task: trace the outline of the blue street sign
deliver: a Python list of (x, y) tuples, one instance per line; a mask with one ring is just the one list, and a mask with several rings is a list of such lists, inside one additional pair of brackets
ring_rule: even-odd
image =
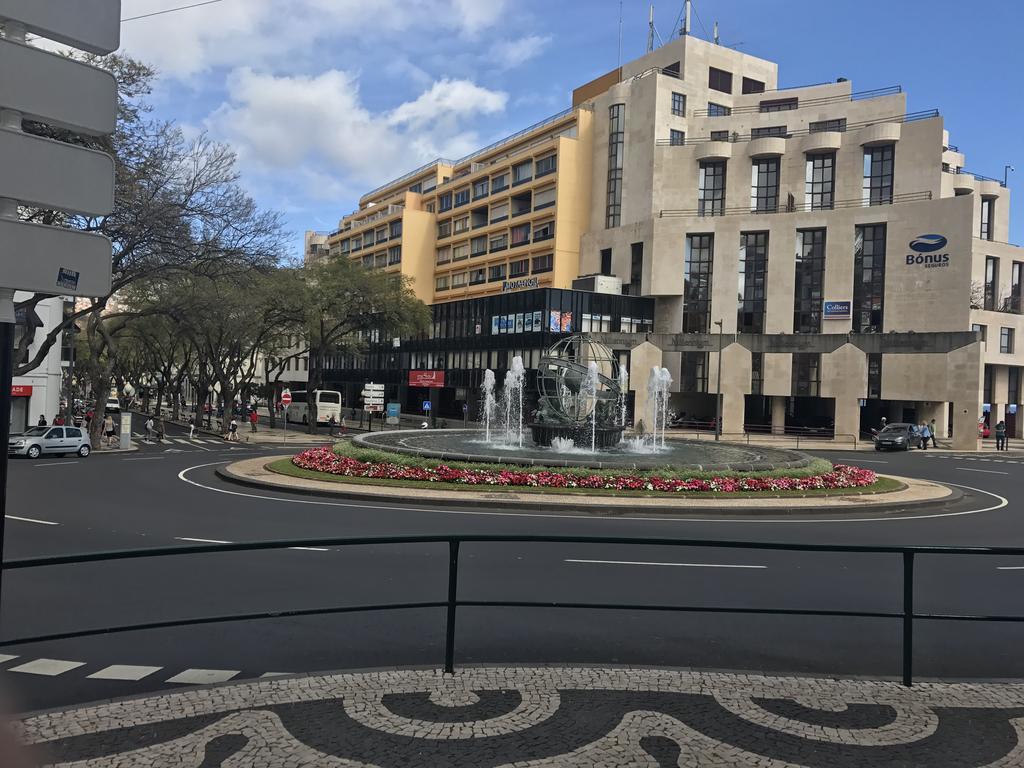
[(424, 402), (423, 400), (423, 411), (428, 413), (431, 409), (431, 403), (429, 400), (425, 400)]
[(400, 410), (401, 404), (397, 402), (388, 402), (386, 408), (387, 406), (387, 412), (386, 414), (388, 418), (398, 418), (400, 415)]

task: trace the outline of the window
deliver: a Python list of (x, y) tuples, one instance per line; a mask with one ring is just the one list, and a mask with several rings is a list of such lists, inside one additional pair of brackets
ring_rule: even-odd
[(738, 284), (738, 303), (737, 332), (763, 334), (765, 325), (767, 267), (768, 251), (768, 232), (754, 232), (752, 233), (741, 233)]
[(1006, 305), (1005, 309), (1010, 312), (1022, 314), (1022, 290), (1024, 290), (1024, 286), (1022, 286), (1022, 272), (1024, 272), (1024, 262), (1014, 261), (1011, 267), (1011, 293)]
[(1000, 331), (1000, 353), (1011, 354), (1014, 352), (1014, 328), (1002, 327)]
[(529, 259), (522, 259), (509, 263), (509, 277), (512, 278), (520, 277), (529, 273)]
[(486, 282), (486, 271), (483, 267), (478, 269), (474, 269), (470, 271), (470, 285), (480, 284)]
[(401, 237), (402, 233), (402, 221), (398, 220), (391, 223), (389, 229), (390, 238), (393, 239)]
[(529, 243), (530, 239), (530, 233), (531, 229), (530, 224), (523, 224), (512, 227), (511, 234), (511, 246), (513, 247)]
[(708, 364), (709, 352), (682, 352), (681, 357), (681, 370), (680, 391), (704, 393), (708, 392)]
[(732, 86), (733, 76), (731, 72), (711, 67), (709, 69), (709, 78), (708, 87), (714, 90), (726, 93), (732, 93)]
[(554, 206), (556, 201), (556, 186), (551, 186), (536, 191), (533, 198), (534, 206), (533, 210), (535, 211)]
[(536, 167), (536, 176), (538, 177), (552, 173), (557, 169), (557, 156), (553, 154), (537, 160)]
[(868, 205), (892, 204), (893, 195), (894, 144), (866, 148), (864, 152), (863, 171), (863, 202)]
[(809, 123), (809, 133), (826, 132), (845, 132), (847, 127), (847, 122), (846, 118), (838, 118), (819, 121)]
[(720, 141), (729, 142), (729, 130), (716, 130), (710, 132), (710, 141)]
[(489, 180), (486, 178), (474, 182), (472, 190), (473, 194), (473, 199), (477, 200), (487, 196), (489, 189)]
[(820, 353), (793, 353), (792, 360), (792, 396), (798, 396), (817, 397), (819, 393), (820, 379)]
[(620, 226), (621, 216), (622, 179), (624, 141), (625, 115), (625, 104), (614, 104), (609, 107), (609, 152), (607, 186), (606, 219), (606, 229)]
[(834, 179), (835, 153), (809, 155), (806, 160), (805, 189), (805, 202), (810, 210), (829, 209), (833, 207), (834, 199)]
[(751, 212), (762, 213), (775, 213), (778, 208), (779, 174), (780, 162), (778, 158), (752, 160), (751, 169)]
[(868, 371), (867, 394), (868, 398), (875, 399), (881, 398), (882, 366), (882, 361), (883, 357), (881, 353), (868, 353)]
[(1020, 404), (1020, 375), (1021, 371), (1020, 367), (1014, 366), (1008, 366), (1008, 402), (1012, 404)]
[(414, 184), (409, 187), (409, 191), (415, 193), (422, 193), (422, 181)]
[(713, 262), (714, 234), (709, 234), (687, 235), (684, 271), (684, 300), (682, 329), (683, 333), (707, 333), (710, 326), (710, 314)]
[(441, 291), (449, 289), (449, 277), (447, 276), (437, 277), (435, 284), (435, 290)]
[(81, 429), (69, 427), (65, 429), (65, 433), (67, 438), (82, 438), (82, 433)]
[(762, 93), (765, 89), (765, 83), (748, 77), (742, 77), (741, 93), (746, 94)]
[(374, 266), (377, 268), (384, 268), (387, 264), (387, 252), (380, 252), (374, 255)]
[(685, 117), (686, 105), (686, 95), (676, 92), (672, 92), (671, 97), (671, 114), (678, 116)]
[(603, 275), (609, 276), (613, 274), (612, 269), (612, 249), (609, 248), (600, 250), (600, 274)]
[(436, 258), (436, 264), (445, 264), (451, 261), (451, 249), (448, 245), (437, 249)]
[(987, 341), (987, 326), (978, 324), (972, 324), (971, 330), (975, 332), (980, 333), (980, 341), (984, 343)]
[(487, 252), (487, 236), (479, 236), (472, 238), (470, 246), (471, 256), (475, 256), (483, 254)]
[(437, 228), (438, 234), (438, 238), (443, 238), (451, 236), (451, 219), (439, 222), (438, 223)]
[(994, 234), (993, 229), (994, 197), (981, 197), (981, 213), (980, 238), (986, 240), (993, 240)]
[(685, 144), (685, 134), (682, 130), (670, 129), (669, 143), (673, 146), (681, 146)]
[(469, 246), (466, 242), (452, 247), (452, 260), (455, 261), (463, 260), (469, 257)]
[(372, 254), (367, 254), (361, 258), (361, 266), (364, 268), (372, 268), (374, 264), (374, 258)]
[(491, 236), (489, 243), (489, 251), (492, 253), (507, 249), (508, 245), (508, 234), (499, 234), (501, 235)]
[(799, 107), (798, 98), (787, 98), (783, 99), (779, 99), (763, 101), (759, 103), (759, 112), (766, 113), (795, 110)]
[(375, 235), (375, 239), (376, 243), (380, 243), (388, 241), (388, 229), (385, 227), (376, 231)]
[(796, 256), (794, 302), (794, 333), (821, 333), (823, 291), (825, 266), (826, 229), (811, 229), (797, 231), (798, 250)]
[(470, 221), (468, 215), (454, 220), (454, 227), (453, 232), (456, 234), (462, 233), (468, 231), (470, 227), (469, 222)]
[(491, 282), (504, 280), (506, 276), (506, 264), (499, 264), (488, 267), (488, 281)]
[(340, 242), (340, 248), (342, 254), (350, 252), (350, 239), (346, 238)]
[(553, 254), (548, 254), (532, 258), (532, 274), (538, 274), (552, 271), (553, 267)]
[(726, 165), (725, 161), (702, 161), (699, 166), (698, 215), (705, 216), (723, 215), (725, 208), (725, 179)]
[(751, 132), (751, 138), (754, 139), (766, 137), (781, 137), (785, 138), (788, 135), (787, 126), (783, 125), (771, 126), (753, 128)]
[(711, 102), (709, 102), (707, 111), (709, 117), (727, 116), (731, 115), (731, 108), (727, 106)]
[(354, 252), (362, 249), (362, 236), (356, 236), (352, 238), (352, 251)]
[(537, 224), (534, 228), (534, 234), (533, 241), (537, 242), (550, 239), (554, 236), (554, 220), (550, 220)]
[(454, 205), (457, 207), (463, 205), (468, 204), (470, 200), (470, 189), (468, 186), (454, 192)]
[(494, 193), (504, 190), (508, 187), (508, 173), (504, 173), (491, 178), (491, 191)]
[(464, 287), (467, 283), (468, 279), (468, 272), (460, 272), (452, 275), (451, 282), (451, 287), (454, 288)]
[(630, 281), (624, 292), (630, 295), (637, 296), (641, 295), (643, 270), (644, 248), (643, 242), (631, 243)]
[(983, 309), (988, 310), (994, 310), (997, 308), (999, 275), (999, 260), (995, 257), (987, 256), (985, 266), (984, 299)]
[(854, 333), (882, 333), (883, 327), (886, 240), (886, 224), (881, 224), (856, 226), (855, 232), (854, 275), (852, 329)]
[(387, 261), (388, 265), (393, 265), (401, 263), (401, 246), (393, 246), (388, 249), (388, 256)]
[(439, 205), (439, 212), (444, 212), (450, 210), (452, 207), (452, 192), (448, 192), (440, 195), (438, 199)]
[(492, 206), (490, 210), (490, 221), (492, 224), (498, 222), (508, 219), (509, 209), (509, 203), (503, 202)]
[(513, 185), (530, 181), (533, 177), (533, 160), (528, 160), (512, 167)]
[(751, 394), (760, 396), (763, 392), (763, 353), (757, 352), (751, 353)]

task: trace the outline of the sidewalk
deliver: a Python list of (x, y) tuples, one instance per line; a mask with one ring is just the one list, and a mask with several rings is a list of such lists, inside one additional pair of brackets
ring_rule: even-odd
[(1024, 753), (1014, 720), (1024, 717), (1024, 684), (919, 683), (908, 689), (896, 683), (631, 668), (517, 667), (470, 667), (445, 676), (436, 670), (402, 670), (286, 677), (195, 688), (29, 716), (15, 724), (23, 743), (34, 745), (47, 765), (129, 768), (187, 766), (402, 768), (449, 766), (453, 768), (532, 767), (715, 766), (850, 768), (868, 766), (1024, 766)]

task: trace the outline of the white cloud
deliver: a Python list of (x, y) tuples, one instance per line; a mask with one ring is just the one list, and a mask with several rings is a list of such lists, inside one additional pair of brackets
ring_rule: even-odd
[(439, 118), (477, 113), (484, 114), (493, 114), (503, 110), (508, 100), (507, 93), (492, 91), (465, 80), (454, 81), (446, 79), (437, 82), (413, 101), (402, 104), (389, 115), (388, 122), (392, 125), (402, 125), (406, 124), (418, 126)]
[(475, 35), (481, 31), (496, 24), (504, 15), (508, 4), (507, 0), (452, 0), (453, 12), (457, 14), (461, 28), (471, 35)]
[(536, 57), (545, 50), (553, 39), (549, 36), (530, 35), (519, 39), (501, 41), (493, 45), (488, 55), (489, 59), (495, 61), (500, 69), (505, 70), (514, 68)]

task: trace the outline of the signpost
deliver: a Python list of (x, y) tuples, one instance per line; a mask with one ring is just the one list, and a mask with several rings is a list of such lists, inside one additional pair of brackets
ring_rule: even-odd
[[(15, 312), (14, 295), (17, 290), (56, 295), (98, 297), (111, 293), (111, 243), (104, 237), (71, 230), (23, 223), (19, 219), (19, 205), (92, 216), (109, 214), (113, 208), (114, 162), (107, 154), (66, 143), (24, 134), (22, 128), (24, 118), (85, 134), (100, 135), (112, 133), (117, 113), (117, 88), (110, 74), (66, 57), (51, 54), (26, 45), (26, 32), (98, 55), (110, 54), (119, 47), (121, 0), (0, 0), (0, 73), (0, 219), (0, 444), (7, 445), (10, 422)], [(6, 449), (0, 457), (0, 554), (3, 550), (8, 456)], [(130, 415), (122, 414), (122, 447), (126, 424), (130, 443)]]
[(401, 404), (398, 402), (389, 402), (387, 405), (387, 409), (386, 413), (387, 417), (387, 424), (392, 425), (399, 425), (400, 421), (400, 414)]
[(281, 403), (283, 407), (284, 419), (284, 431), (283, 442), (287, 442), (288, 408), (293, 399), (289, 389), (285, 388), (281, 395)]
[(368, 431), (372, 431), (372, 423), (373, 413), (379, 413), (384, 411), (384, 393), (385, 385), (370, 382), (365, 384), (361, 394), (364, 404), (364, 408), (368, 413)]

